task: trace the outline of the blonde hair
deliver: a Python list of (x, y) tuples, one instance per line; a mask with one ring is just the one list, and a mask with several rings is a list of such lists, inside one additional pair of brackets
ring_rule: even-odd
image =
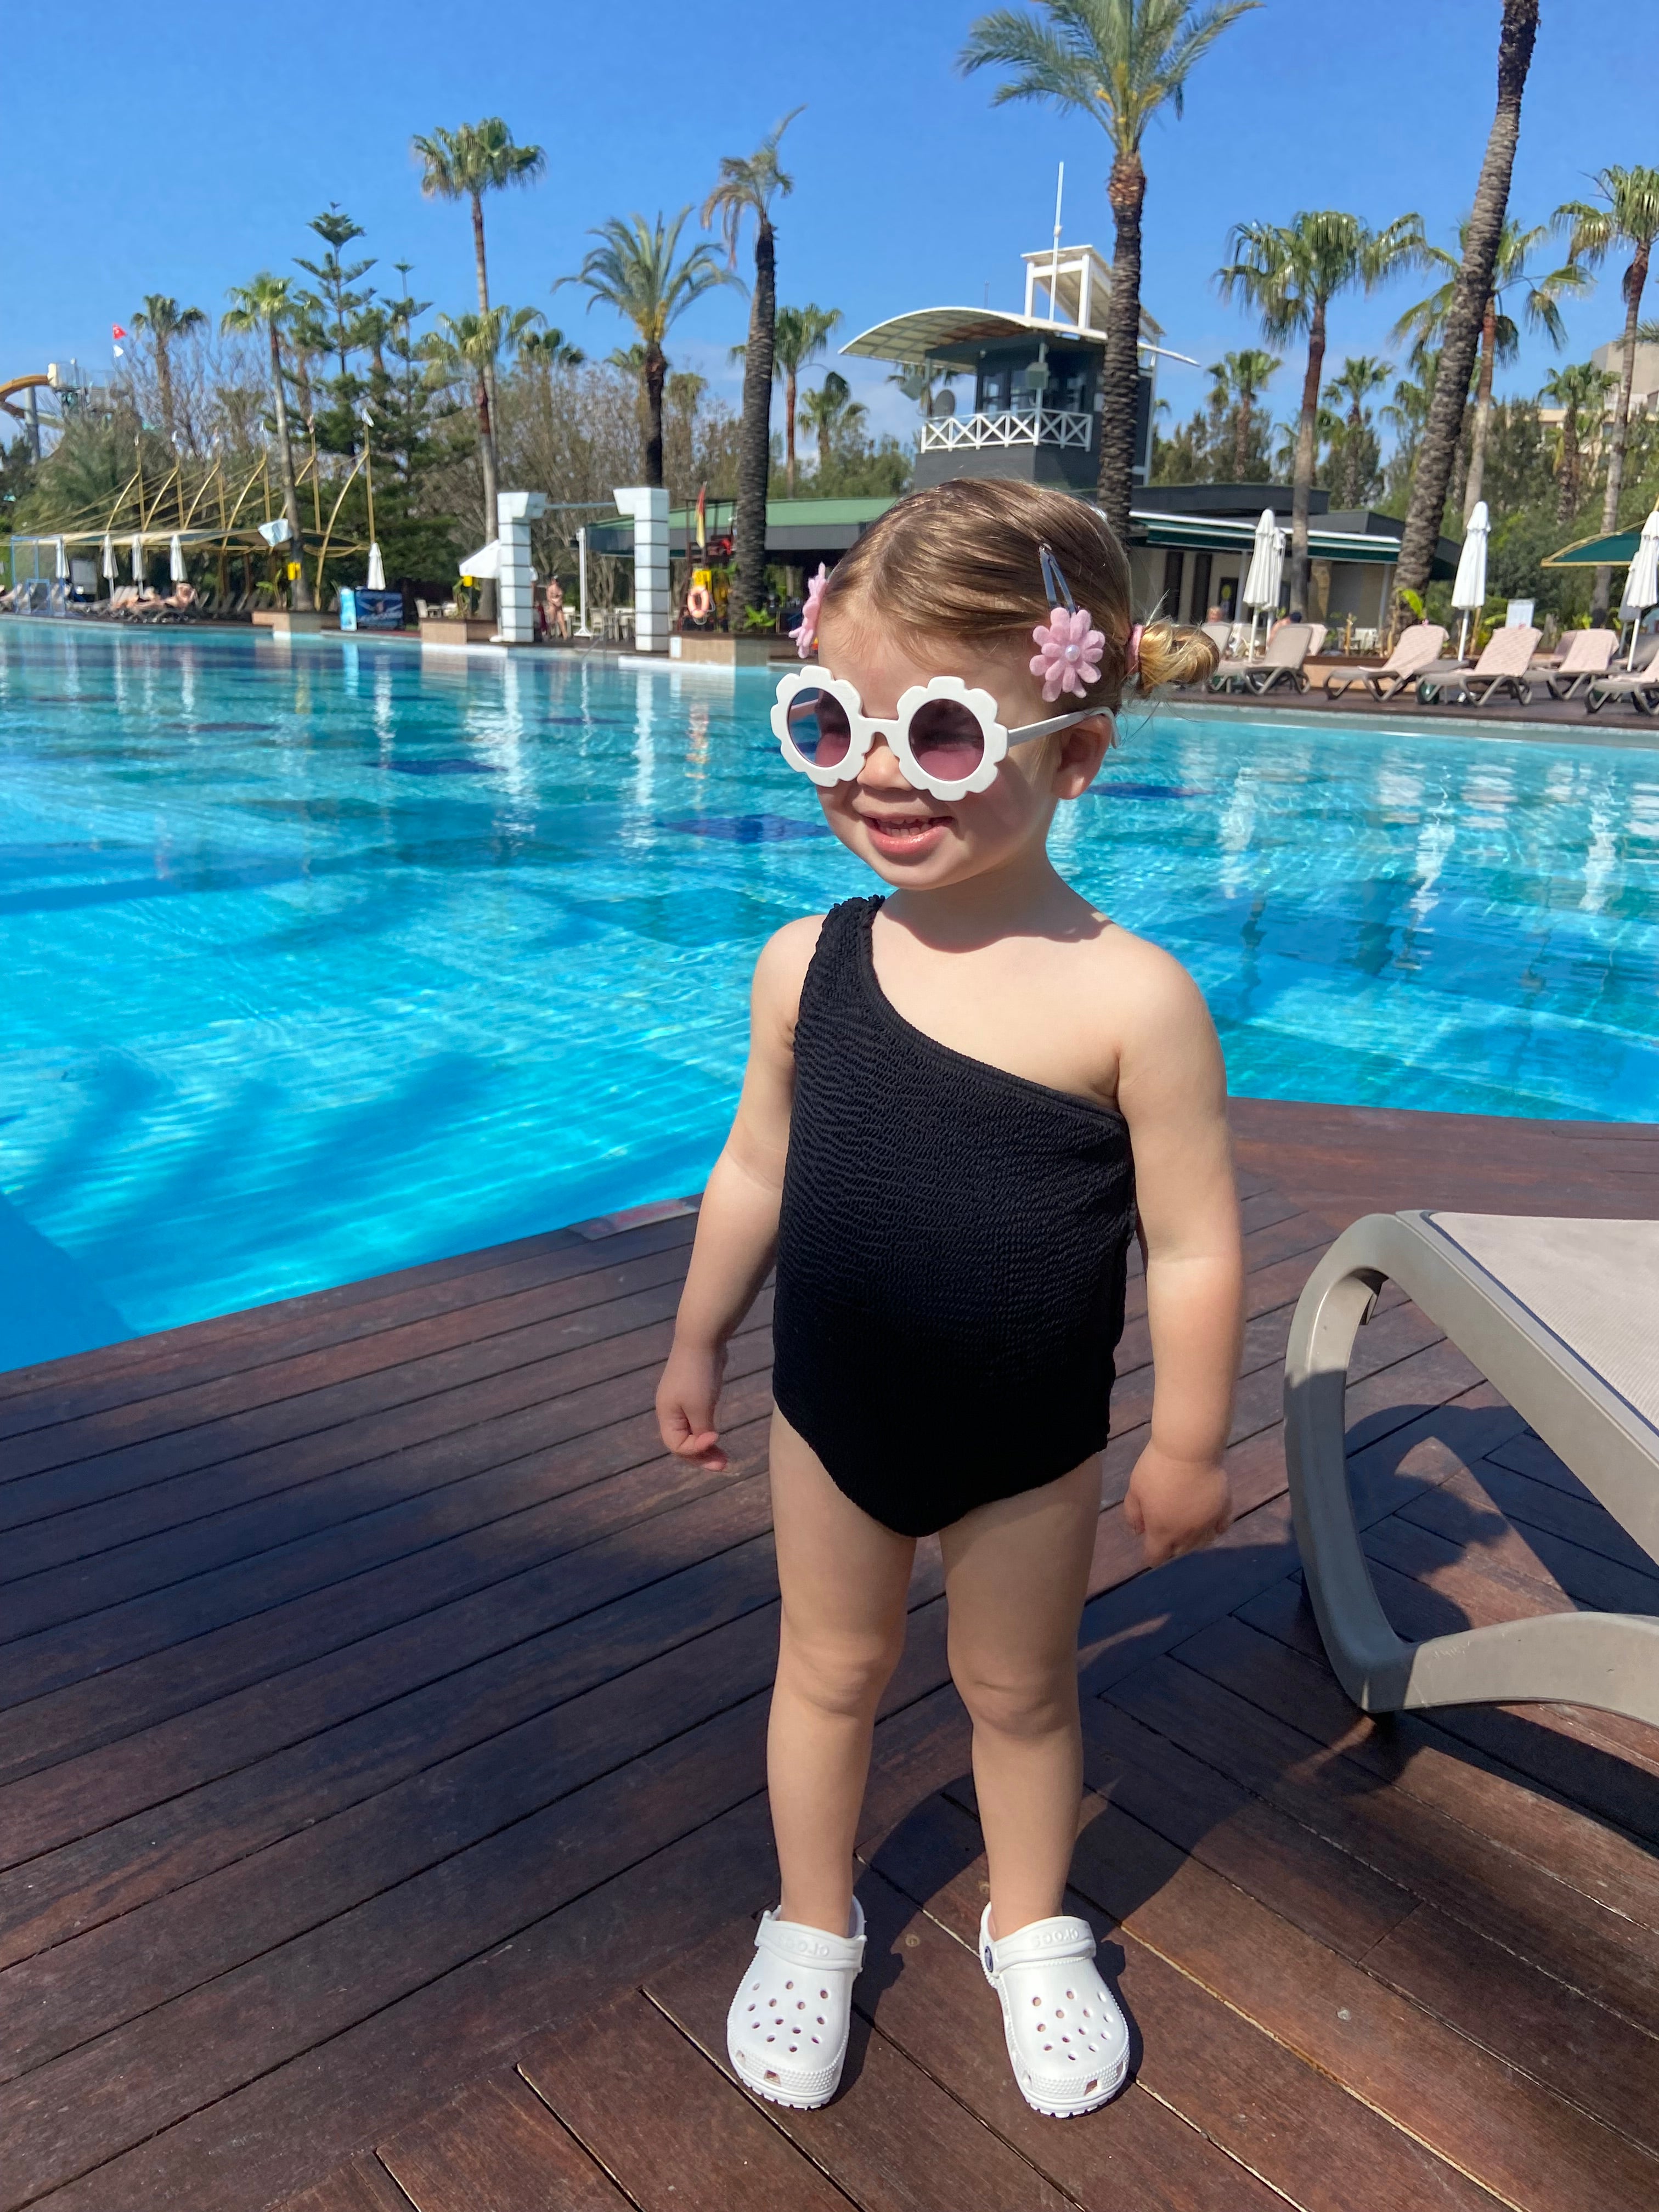
[[(913, 492), (886, 511), (840, 561), (830, 575), (820, 612), (865, 613), (918, 637), (1000, 639), (1024, 645), (1050, 611), (1038, 549), (1048, 545), (1079, 607), (1086, 608), (1105, 640), (1098, 682), (1082, 702), (1115, 713), (1125, 691), (1133, 617), (1129, 562), (1103, 516), (1084, 500), (1058, 489), (1000, 478), (951, 480)], [(1212, 672), (1219, 655), (1208, 636), (1161, 618), (1146, 623), (1139, 641), (1135, 686), (1142, 695), (1164, 684), (1194, 682)]]

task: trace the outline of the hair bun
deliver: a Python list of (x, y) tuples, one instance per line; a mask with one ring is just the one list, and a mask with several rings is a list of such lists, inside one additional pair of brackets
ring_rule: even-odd
[(1167, 684), (1193, 684), (1211, 676), (1221, 657), (1214, 641), (1200, 629), (1180, 627), (1166, 620), (1155, 620), (1145, 625), (1139, 642), (1137, 690), (1143, 694)]

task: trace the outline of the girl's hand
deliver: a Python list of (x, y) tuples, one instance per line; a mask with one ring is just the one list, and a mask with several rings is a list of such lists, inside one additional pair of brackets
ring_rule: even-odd
[(714, 1416), (726, 1358), (724, 1346), (704, 1351), (675, 1341), (656, 1393), (656, 1411), (663, 1443), (672, 1454), (711, 1471), (723, 1471), (728, 1464), (726, 1454), (720, 1449)]
[(1208, 1543), (1224, 1533), (1232, 1520), (1233, 1510), (1227, 1475), (1219, 1460), (1182, 1461), (1149, 1442), (1135, 1466), (1125, 1501), (1125, 1518), (1131, 1531), (1143, 1539), (1146, 1565), (1153, 1567)]

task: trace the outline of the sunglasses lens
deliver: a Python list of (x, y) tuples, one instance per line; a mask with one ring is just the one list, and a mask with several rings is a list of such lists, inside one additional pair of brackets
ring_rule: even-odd
[(787, 724), (791, 740), (804, 758), (815, 766), (831, 768), (846, 760), (851, 742), (851, 730), (846, 710), (832, 694), (813, 688), (796, 692), (787, 708)]
[(909, 726), (909, 747), (919, 769), (927, 775), (942, 781), (963, 781), (972, 775), (984, 760), (985, 736), (977, 718), (958, 702), (934, 699), (925, 702), (915, 713)]

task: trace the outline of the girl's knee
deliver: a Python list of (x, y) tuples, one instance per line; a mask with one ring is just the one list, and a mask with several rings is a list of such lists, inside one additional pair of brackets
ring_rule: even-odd
[(1001, 1668), (979, 1665), (952, 1656), (952, 1679), (976, 1729), (1018, 1738), (1038, 1738), (1076, 1725), (1078, 1694), (1074, 1666), (1060, 1668)]
[(827, 1713), (843, 1717), (864, 1717), (872, 1711), (896, 1666), (903, 1644), (903, 1622), (892, 1631), (866, 1634), (816, 1635), (793, 1629), (786, 1618), (781, 1638), (779, 1680), (789, 1691)]

